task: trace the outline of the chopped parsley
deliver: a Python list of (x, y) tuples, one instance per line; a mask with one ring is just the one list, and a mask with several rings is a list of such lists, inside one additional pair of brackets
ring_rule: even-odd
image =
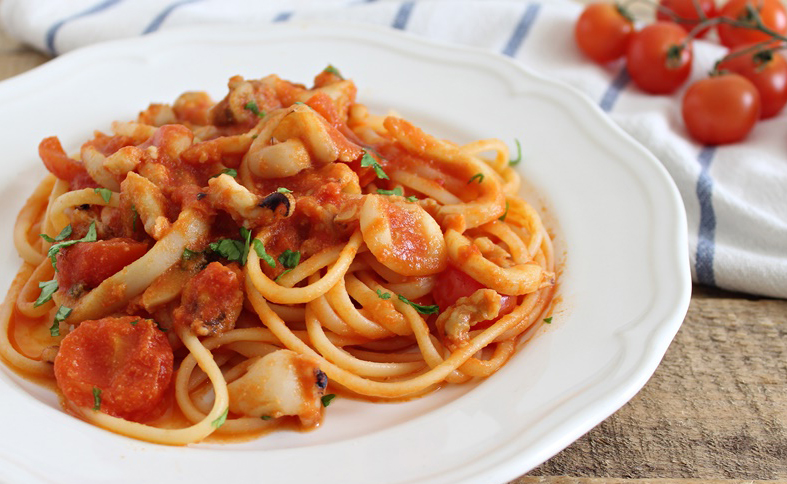
[(251, 232), (244, 227), (240, 227), (240, 234), (243, 240), (231, 239), (220, 239), (208, 245), (210, 250), (220, 255), (229, 261), (238, 261), (241, 265), (245, 265), (249, 250), (251, 238)]
[(67, 225), (60, 233), (59, 235), (54, 238), (52, 238), (45, 234), (40, 234), (40, 236), (46, 241), (50, 243), (54, 243), (62, 241), (69, 237), (72, 233), (72, 229), (71, 225)]
[(344, 80), (344, 78), (340, 72), (337, 68), (330, 64), (323, 71), (334, 75), (338, 77), (339, 79)]
[[(95, 221), (92, 221), (86, 235), (81, 239), (63, 241), (63, 239), (58, 240), (66, 230), (64, 228), (60, 235), (54, 239), (44, 236), (45, 240), (53, 242), (58, 241), (50, 247), (47, 254), (51, 261), (53, 267), (57, 272), (56, 257), (61, 249), (74, 245), (80, 242), (93, 242), (97, 240), (97, 237), (95, 225)], [(68, 236), (71, 232), (70, 226), (67, 226), (68, 230)]]
[(521, 145), (518, 139), (514, 139), (517, 147), (517, 158), (509, 160), (509, 164), (510, 166), (514, 166), (521, 162), (522, 158), (521, 149)]
[(106, 188), (98, 187), (99, 188), (94, 188), (94, 192), (100, 195), (105, 202), (109, 203), (112, 195), (112, 191), (111, 190)]
[(378, 194), (393, 196), (401, 196), (403, 195), (403, 191), (401, 187), (396, 187), (392, 190), (377, 189)]
[(273, 417), (269, 415), (262, 415), (260, 418), (263, 420), (271, 420)]
[(140, 320), (138, 319), (136, 320), (130, 322), (130, 323), (132, 326), (136, 326), (139, 322)]
[(184, 260), (189, 260), (191, 259), (200, 253), (201, 252), (194, 251), (187, 248), (184, 248), (181, 258)]
[(228, 408), (227, 406), (222, 414), (213, 421), (211, 423), (212, 426), (217, 429), (221, 427), (225, 422), (227, 418), (228, 414)]
[(210, 178), (215, 178), (223, 174), (226, 174), (232, 177), (237, 177), (237, 170), (230, 168), (226, 168), (219, 173), (215, 175), (214, 175)]
[(328, 394), (321, 397), (321, 402), (323, 406), (324, 407), (328, 407), (332, 401), (336, 396), (335, 394)]
[(471, 177), (467, 183), (468, 185), (476, 180), (478, 180), (479, 185), (481, 183), (482, 183), (484, 179), (484, 175), (481, 173), (477, 173)]
[(376, 292), (377, 296), (382, 299), (385, 300), (389, 299), (391, 298), (391, 294), (386, 292), (387, 293), (383, 293), (380, 289), (377, 289)]
[(254, 114), (259, 117), (263, 117), (265, 116), (265, 112), (260, 110), (258, 106), (254, 100), (248, 102), (244, 105), (244, 109), (251, 111)]
[(285, 193), (292, 193), (292, 190), (288, 189), (284, 187), (279, 187), (278, 189), (277, 187), (277, 192), (280, 193), (284, 194)]
[(276, 264), (275, 259), (267, 253), (263, 243), (258, 239), (252, 239), (253, 247), (259, 258), (266, 262), (271, 268), (275, 268)]
[(505, 221), (506, 218), (509, 211), (509, 202), (507, 199), (505, 205), (505, 210), (504, 214), (500, 217), (499, 218), (500, 221)]
[(402, 295), (398, 295), (398, 298), (402, 301), (410, 305), (417, 311), (422, 314), (428, 315), (433, 314), (437, 314), (439, 311), (439, 305), (420, 305), (411, 301)]
[(361, 160), (361, 167), (372, 167), (374, 170), (378, 178), (385, 179), (389, 179), (388, 175), (384, 171), (378, 161), (366, 150), (364, 150), (364, 154)]
[(54, 280), (39, 282), (38, 286), (41, 290), (41, 292), (34, 304), (34, 307), (38, 307), (51, 300), (53, 294), (58, 290), (59, 286), (57, 280), (53, 279)]
[(139, 217), (139, 213), (137, 212), (136, 208), (132, 203), (131, 207), (132, 215), (132, 231), (136, 231), (136, 227), (137, 221)]
[(413, 195), (406, 197), (406, 200), (409, 202), (417, 202), (419, 199), (415, 196), (411, 196)]
[(543, 321), (547, 324), (551, 324), (552, 322), (552, 318), (551, 316), (549, 317), (544, 319)]
[(102, 390), (94, 386), (92, 390), (94, 402), (93, 410), (96, 411), (100, 410)]
[(63, 306), (61, 306), (55, 315), (53, 323), (50, 329), (50, 334), (52, 337), (56, 337), (60, 336), (59, 323), (65, 320), (71, 313), (73, 309)]
[(299, 264), (301, 255), (300, 251), (294, 251), (287, 249), (283, 252), (282, 252), (278, 258), (279, 262), (287, 269), (293, 269)]

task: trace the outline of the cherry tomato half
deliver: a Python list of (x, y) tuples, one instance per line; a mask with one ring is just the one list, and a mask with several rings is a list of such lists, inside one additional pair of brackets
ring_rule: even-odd
[[(781, 35), (787, 34), (787, 10), (780, 0), (730, 0), (721, 9), (719, 16), (747, 24), (753, 24), (753, 19), (748, 18), (747, 5), (754, 7), (757, 11), (763, 25)], [(733, 26), (725, 23), (717, 25), (717, 30), (721, 43), (728, 48), (732, 48), (751, 43), (769, 41), (772, 37), (766, 33), (749, 28)]]
[(693, 55), (691, 42), (681, 47), (687, 36), (686, 31), (675, 23), (661, 21), (651, 24), (636, 33), (632, 39), (627, 52), (627, 69), (634, 83), (644, 91), (654, 94), (664, 94), (671, 93), (683, 84), (690, 75)]
[[(673, 21), (685, 29), (687, 33), (699, 24), (702, 18), (695, 5), (695, 0), (660, 0), (659, 4), (661, 8), (657, 9), (656, 20)], [(697, 4), (705, 18), (711, 18), (717, 15), (716, 4), (714, 0), (697, 0)], [(698, 37), (703, 36), (711, 27), (702, 29), (698, 34)]]
[(615, 60), (624, 56), (630, 40), (634, 32), (634, 24), (630, 17), (619, 7), (610, 3), (595, 3), (587, 6), (576, 22), (574, 31), (576, 43), (582, 52), (591, 59), (598, 63), (605, 63)]
[(130, 420), (141, 421), (150, 416), (162, 400), (173, 374), (173, 353), (167, 338), (152, 320), (131, 316), (123, 316), (84, 321), (63, 339), (54, 363), (54, 369), (57, 385), (66, 399), (76, 405), (96, 409), (108, 414)]
[(736, 142), (745, 138), (754, 126), (760, 114), (760, 98), (757, 90), (751, 82), (742, 76), (732, 73), (705, 78), (693, 84), (687, 89), (682, 102), (682, 115), (687, 129), (694, 139), (705, 144), (714, 145)]
[(739, 74), (751, 81), (757, 89), (760, 95), (761, 105), (761, 118), (765, 119), (777, 115), (787, 103), (787, 61), (780, 53), (764, 48), (759, 49), (753, 46), (742, 46), (732, 52), (716, 67), (720, 71), (727, 71)]

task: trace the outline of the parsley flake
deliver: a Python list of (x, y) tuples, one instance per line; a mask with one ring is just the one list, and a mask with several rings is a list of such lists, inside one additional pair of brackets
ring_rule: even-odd
[(344, 80), (344, 78), (340, 72), (337, 68), (330, 64), (323, 71), (334, 75), (338, 77), (339, 79)]
[(283, 252), (282, 252), (278, 258), (279, 262), (287, 269), (292, 269), (296, 267), (300, 261), (301, 253), (298, 251), (294, 251), (287, 249)]
[(413, 307), (418, 312), (425, 315), (437, 314), (439, 311), (439, 305), (420, 305), (411, 301), (402, 295), (398, 295), (399, 299)]
[(252, 242), (253, 243), (253, 247), (259, 258), (266, 262), (271, 268), (276, 268), (276, 263), (274, 258), (268, 254), (263, 244), (260, 240), (255, 238)]
[(386, 292), (387, 293), (383, 293), (380, 289), (377, 289), (376, 292), (377, 296), (382, 299), (385, 300), (389, 299), (391, 298), (391, 294)]
[(189, 260), (191, 259), (200, 253), (201, 252), (191, 250), (187, 248), (184, 248), (181, 258), (184, 260)]
[(73, 309), (63, 306), (61, 306), (55, 315), (53, 323), (50, 329), (50, 334), (52, 337), (56, 337), (60, 336), (60, 332), (59, 323), (65, 320), (71, 313)]
[(321, 402), (323, 406), (324, 407), (328, 407), (332, 401), (336, 396), (335, 394), (328, 394), (321, 397)]
[(237, 177), (237, 170), (229, 168), (226, 168), (219, 173), (215, 175), (214, 175), (210, 178), (215, 178), (223, 174), (226, 174), (232, 177)]
[(53, 267), (57, 272), (56, 257), (61, 249), (74, 245), (81, 242), (93, 242), (97, 240), (97, 235), (95, 225), (95, 221), (92, 221), (86, 235), (81, 239), (62, 241), (55, 244), (50, 247), (47, 254), (51, 261)]
[(505, 221), (506, 218), (509, 211), (509, 202), (510, 201), (506, 200), (505, 206), (505, 210), (504, 214), (497, 220), (504, 221)]
[(278, 189), (277, 187), (277, 192), (280, 193), (284, 194), (285, 193), (292, 193), (292, 190), (288, 189), (284, 187), (279, 187)]
[(260, 110), (258, 106), (254, 100), (248, 102), (244, 105), (244, 109), (251, 111), (254, 114), (259, 117), (263, 117), (265, 116), (265, 112)]
[(136, 231), (136, 225), (139, 218), (139, 214), (136, 209), (135, 205), (131, 204), (132, 218), (132, 231)]
[(270, 420), (274, 417), (267, 415), (262, 415), (260, 418), (263, 420)]
[(41, 237), (48, 242), (51, 243), (59, 242), (64, 240), (70, 236), (72, 232), (72, 228), (71, 225), (67, 225), (60, 233), (59, 235), (54, 238), (52, 238), (45, 234), (40, 234), (40, 238)]
[(403, 195), (403, 191), (401, 187), (396, 187), (392, 190), (377, 189), (378, 194), (393, 196), (401, 196)]
[(509, 166), (514, 166), (521, 162), (522, 158), (521, 149), (521, 145), (518, 139), (515, 139), (515, 143), (517, 147), (517, 158), (509, 160)]
[(384, 171), (378, 161), (366, 150), (364, 150), (364, 154), (361, 160), (361, 167), (372, 167), (374, 170), (378, 178), (385, 179), (389, 179), (388, 175)]
[(92, 392), (94, 400), (94, 403), (93, 410), (96, 411), (100, 410), (102, 390), (96, 387), (93, 387)]
[(34, 307), (38, 307), (51, 300), (53, 294), (58, 290), (59, 286), (57, 281), (58, 280), (54, 279), (49, 281), (43, 281), (38, 283), (38, 286), (41, 290), (41, 292), (34, 304)]
[(415, 196), (409, 196), (405, 199), (409, 202), (417, 202), (419, 199)]
[(473, 175), (467, 183), (468, 184), (472, 183), (473, 181), (478, 180), (478, 182), (479, 184), (483, 182), (484, 178), (484, 176), (482, 173), (478, 173), (474, 175)]
[(100, 195), (105, 202), (109, 203), (112, 196), (112, 191), (109, 189), (101, 187), (97, 187), (99, 188), (94, 188), (94, 192)]
[(243, 240), (229, 239), (220, 239), (215, 242), (209, 244), (210, 250), (220, 255), (229, 261), (238, 261), (241, 265), (245, 265), (247, 258), (250, 245), (251, 233), (247, 228), (241, 226), (240, 233)]
[(551, 316), (549, 317), (544, 319), (543, 321), (547, 324), (551, 324), (552, 322), (552, 318)]
[(225, 422), (227, 418), (228, 414), (228, 408), (227, 406), (222, 414), (213, 421), (211, 423), (212, 426), (217, 429), (221, 427)]
[(132, 326), (136, 326), (139, 322), (140, 320), (138, 319), (136, 320), (130, 322), (130, 323)]

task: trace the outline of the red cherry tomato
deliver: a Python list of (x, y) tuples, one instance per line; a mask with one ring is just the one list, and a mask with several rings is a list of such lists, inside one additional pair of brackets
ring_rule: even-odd
[(664, 94), (671, 93), (683, 84), (690, 74), (692, 62), (692, 46), (690, 42), (684, 47), (681, 47), (687, 36), (686, 31), (676, 24), (669, 22), (656, 22), (644, 28), (633, 36), (627, 52), (627, 69), (634, 83), (644, 91), (654, 94)]
[(750, 81), (737, 74), (723, 74), (700, 80), (689, 87), (684, 96), (682, 106), (682, 115), (687, 129), (694, 139), (705, 144), (714, 145), (736, 142), (745, 138), (754, 126), (760, 115), (760, 99), (758, 91)]
[(103, 281), (121, 270), (144, 255), (149, 247), (146, 243), (124, 238), (115, 238), (88, 243), (79, 243), (61, 250), (57, 257), (57, 265), (58, 271), (56, 275), (60, 287), (68, 290), (75, 284), (82, 284), (88, 289), (96, 287)]
[(162, 400), (170, 382), (173, 370), (173, 353), (167, 338), (152, 320), (130, 316), (84, 321), (62, 340), (54, 365), (54, 369), (57, 385), (66, 399), (77, 406), (94, 408), (108, 414), (130, 420), (141, 421), (150, 416)]
[[(685, 29), (687, 33), (699, 24), (702, 18), (695, 5), (694, 0), (660, 0), (659, 5), (663, 8), (657, 9), (656, 20), (673, 21)], [(716, 4), (714, 0), (698, 0), (697, 3), (705, 18), (711, 18), (717, 15)], [(702, 29), (698, 34), (698, 37), (704, 36), (710, 27)], [(673, 12), (671, 16), (669, 12)]]
[(760, 95), (761, 105), (761, 118), (765, 119), (777, 115), (787, 103), (787, 61), (780, 53), (765, 48), (757, 49), (752, 46), (742, 46), (732, 52), (728, 58), (719, 63), (717, 69), (721, 71), (727, 71), (739, 74), (751, 81), (757, 89)]
[(598, 63), (606, 63), (622, 57), (625, 53), (629, 42), (634, 32), (634, 26), (632, 20), (616, 5), (609, 3), (594, 3), (586, 7), (576, 22), (574, 32), (576, 42), (581, 51), (591, 59)]
[[(731, 0), (721, 8), (719, 16), (746, 24), (754, 25), (754, 20), (750, 19), (747, 10), (747, 5), (752, 6), (758, 13), (763, 25), (781, 35), (787, 34), (787, 10), (780, 0)], [(728, 48), (732, 48), (743, 45), (771, 40), (771, 36), (763, 32), (748, 28), (738, 27), (723, 23), (717, 26), (717, 30), (721, 43)]]
[[(441, 311), (454, 304), (459, 298), (469, 296), (479, 289), (483, 289), (486, 287), (464, 272), (450, 264), (448, 268), (437, 276), (437, 281), (432, 293), (436, 304), (439, 306)], [(512, 311), (516, 304), (516, 297), (504, 295), (501, 295), (501, 307), (499, 315), (501, 316)]]

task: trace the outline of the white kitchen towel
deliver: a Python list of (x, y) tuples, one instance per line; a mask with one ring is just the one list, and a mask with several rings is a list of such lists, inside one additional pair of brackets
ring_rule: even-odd
[[(1, 0), (0, 19), (7, 34), (54, 56), (99, 41), (141, 35), (185, 25), (229, 23), (264, 26), (268, 23), (310, 19), (352, 21), (380, 24), (437, 40), (476, 47), (503, 54), (544, 75), (567, 82), (591, 97), (613, 120), (648, 149), (662, 162), (677, 184), (687, 211), (692, 273), (695, 282), (753, 294), (787, 298), (787, 112), (758, 124), (745, 142), (719, 147), (702, 146), (689, 138), (681, 121), (680, 102), (685, 87), (670, 96), (647, 95), (634, 87), (621, 63), (605, 66), (597, 66), (583, 57), (573, 42), (573, 25), (583, 6), (564, 0), (533, 2), (506, 0), (421, 0), (417, 1), (261, 0)], [(692, 79), (702, 78), (726, 50), (714, 43), (695, 41)]]

